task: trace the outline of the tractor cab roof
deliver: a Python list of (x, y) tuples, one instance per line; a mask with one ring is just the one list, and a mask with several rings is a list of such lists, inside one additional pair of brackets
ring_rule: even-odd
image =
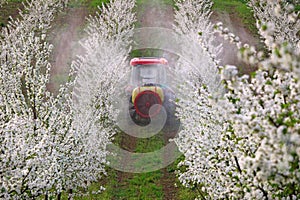
[(168, 63), (168, 61), (164, 58), (156, 58), (149, 57), (145, 58), (135, 58), (131, 59), (130, 64), (131, 66), (144, 65), (160, 64), (167, 65)]

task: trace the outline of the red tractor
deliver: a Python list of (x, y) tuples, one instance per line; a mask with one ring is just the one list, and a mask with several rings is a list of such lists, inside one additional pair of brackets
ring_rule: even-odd
[[(166, 125), (171, 127), (174, 123), (178, 124), (178, 120), (176, 120), (175, 113), (175, 95), (172, 89), (167, 86), (167, 80), (166, 69), (168, 66), (168, 61), (163, 58), (134, 58), (129, 62), (132, 67), (130, 86), (130, 93), (129, 110), (130, 116), (135, 123), (142, 126), (150, 123), (152, 117), (154, 117), (161, 112), (162, 106), (165, 108), (167, 115), (167, 120)], [(153, 106), (157, 104), (161, 106)], [(150, 108), (152, 109), (150, 113)]]

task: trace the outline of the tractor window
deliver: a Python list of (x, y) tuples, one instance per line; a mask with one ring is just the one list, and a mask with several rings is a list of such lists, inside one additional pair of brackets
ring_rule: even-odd
[(165, 66), (158, 64), (154, 64), (156, 65), (138, 65), (133, 67), (131, 77), (131, 84), (137, 86), (141, 86), (147, 84), (164, 84), (166, 81), (166, 77)]
[(158, 82), (157, 78), (158, 79), (159, 78), (158, 75), (158, 66), (156, 65), (144, 65), (146, 66), (141, 66), (140, 69), (140, 74), (141, 82), (143, 85), (146, 84), (152, 84), (150, 83), (154, 84)]

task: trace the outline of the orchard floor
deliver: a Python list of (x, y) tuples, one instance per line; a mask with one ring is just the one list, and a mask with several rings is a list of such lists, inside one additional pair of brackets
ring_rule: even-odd
[[(222, 22), (224, 27), (227, 27), (229, 30), (231, 32), (240, 38), (240, 40), (243, 44), (247, 44), (257, 47), (255, 48), (260, 48), (262, 44), (260, 42), (258, 38), (258, 36), (254, 36), (254, 34), (248, 29), (246, 25), (244, 25), (240, 16), (235, 12), (230, 13), (224, 12), (214, 12), (211, 17), (211, 20), (213, 23)], [(220, 54), (219, 59), (221, 60), (220, 65), (234, 65), (238, 67), (240, 73), (243, 74), (247, 74), (251, 72), (255, 69), (250, 66), (246, 64), (238, 58), (238, 50), (236, 46), (223, 38), (223, 37), (218, 35), (217, 37), (217, 41), (221, 43), (222, 43), (223, 47), (222, 53)], [(247, 66), (243, 68), (239, 66)]]

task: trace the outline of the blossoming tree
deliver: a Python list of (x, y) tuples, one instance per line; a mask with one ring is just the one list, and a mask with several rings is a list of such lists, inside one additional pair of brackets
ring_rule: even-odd
[[(261, 21), (258, 27), (270, 52), (269, 54), (264, 56), (261, 52), (257, 53), (253, 49), (241, 49), (242, 57), (253, 65), (258, 65), (258, 70), (252, 74), (250, 81), (247, 76), (237, 77), (233, 67), (229, 71), (232, 76), (224, 76), (228, 92), (226, 96), (230, 103), (228, 118), (232, 126), (229, 133), (235, 142), (232, 150), (235, 154), (237, 158), (236, 163), (238, 174), (234, 177), (238, 187), (235, 187), (240, 197), (247, 198), (265, 198), (263, 199), (283, 198), (298, 199), (300, 194), (299, 185), (299, 140), (299, 92), (300, 86), (298, 80), (299, 60), (299, 50), (296, 44), (300, 41), (295, 36), (295, 30), (287, 28), (283, 31), (284, 24), (292, 21), (296, 27), (299, 21), (294, 12), (285, 8), (288, 7), (293, 8), (293, 6), (285, 5), (284, 9), (279, 9), (283, 2), (268, 2), (264, 10), (274, 14), (268, 17), (259, 12), (254, 9), (254, 12)], [(273, 17), (276, 17), (276, 12), (281, 13), (284, 18), (280, 21), (283, 23), (272, 24)]]
[[(264, 6), (265, 13), (253, 8), (254, 13), (259, 21), (258, 27), (269, 51), (266, 56), (261, 52), (256, 52), (254, 48), (247, 45), (243, 46), (235, 36), (222, 28), (218, 29), (228, 38), (237, 45), (241, 52), (239, 56), (250, 64), (259, 67), (250, 77), (245, 75), (240, 78), (235, 66), (229, 66), (221, 67), (221, 75), (226, 91), (224, 98), (218, 98), (216, 102), (209, 98), (212, 94), (210, 90), (205, 88), (197, 79), (192, 79), (188, 85), (195, 86), (199, 91), (189, 88), (188, 100), (179, 100), (178, 114), (183, 124), (183, 129), (176, 140), (177, 144), (185, 156), (185, 160), (179, 164), (185, 166), (184, 170), (178, 175), (180, 180), (185, 186), (198, 188), (200, 198), (259, 199), (268, 199), (281, 198), (298, 199), (300, 194), (299, 187), (299, 104), (299, 84), (298, 80), (299, 66), (299, 53), (297, 45), (299, 38), (295, 37), (295, 29), (288, 29), (280, 31), (285, 25), (279, 22), (299, 24), (299, 20), (291, 10), (281, 9), (274, 12), (273, 8), (279, 9), (277, 2), (260, 1), (252, 6)], [(278, 21), (276, 26), (270, 22), (277, 12), (281, 13), (282, 20)], [(290, 9), (293, 7), (286, 5)]]
[[(13, 20), (6, 28), (2, 29), (0, 42), (1, 46), (0, 69), (0, 114), (1, 120), (0, 129), (1, 157), (0, 167), (1, 189), (0, 197), (6, 199), (31, 199), (42, 195), (46, 198), (56, 196), (60, 197), (62, 191), (69, 190), (70, 195), (79, 192), (78, 188), (84, 188), (105, 173), (106, 156), (107, 152), (106, 146), (109, 142), (114, 131), (110, 126), (111, 106), (109, 96), (114, 86), (124, 72), (122, 68), (117, 70), (125, 60), (128, 52), (126, 43), (121, 42), (129, 37), (135, 17), (131, 12), (135, 2), (115, 0), (99, 11), (102, 13), (89, 18), (88, 37), (83, 43), (87, 53), (73, 64), (74, 71), (70, 75), (70, 79), (66, 85), (61, 87), (58, 95), (54, 96), (46, 90), (46, 85), (49, 79), (50, 64), (48, 60), (53, 46), (46, 42), (47, 32), (57, 10), (63, 8), (67, 1), (53, 0), (43, 0), (41, 1), (31, 1), (25, 4), (25, 8), (21, 15), (21, 19)], [(106, 22), (106, 28), (102, 30), (98, 27), (103, 27)], [(117, 59), (111, 61), (112, 56)], [(94, 77), (91, 70), (95, 70)], [(123, 21), (119, 20), (120, 16)]]
[(185, 158), (179, 165), (184, 169), (179, 172), (179, 179), (186, 187), (196, 187), (204, 199), (206, 194), (215, 194), (212, 198), (216, 197), (226, 188), (223, 184), (218, 173), (219, 168), (225, 165), (218, 158), (220, 151), (219, 147), (222, 136), (222, 132), (224, 124), (224, 120), (218, 111), (216, 107), (212, 104), (211, 97), (215, 98), (222, 93), (222, 89), (220, 81), (217, 56), (220, 52), (221, 46), (214, 43), (215, 37), (213, 29), (213, 25), (209, 20), (211, 13), (212, 2), (208, 0), (206, 1), (175, 1), (178, 8), (175, 14), (175, 30), (180, 34), (184, 35), (187, 40), (183, 46), (183, 56), (178, 62), (178, 67), (175, 69), (179, 77), (179, 83), (177, 109), (178, 116), (182, 125), (182, 129), (175, 140), (180, 150), (184, 154)]
[(67, 121), (65, 127), (61, 127), (57, 122), (65, 117), (60, 115), (59, 108), (55, 107), (57, 102), (46, 90), (46, 84), (49, 78), (50, 65), (48, 61), (52, 46), (45, 41), (46, 32), (51, 22), (56, 11), (64, 6), (64, 1), (32, 1), (25, 5), (25, 11), (21, 13), (22, 19), (11, 21), (7, 28), (3, 28), (1, 34), (1, 116), (1, 189), (1, 197), (7, 199), (14, 197), (21, 198), (33, 198), (54, 187), (57, 175), (54, 163), (56, 157), (55, 150), (55, 134), (63, 133), (67, 127)]
[(257, 20), (258, 25), (260, 28), (260, 33), (262, 37), (266, 39), (265, 43), (269, 49), (273, 48), (272, 45), (279, 43), (287, 42), (295, 47), (299, 52), (300, 46), (300, 33), (299, 31), (300, 27), (299, 12), (295, 12), (295, 6), (287, 1), (277, 0), (273, 1), (259, 0), (252, 0), (248, 3), (253, 10), (254, 16)]

